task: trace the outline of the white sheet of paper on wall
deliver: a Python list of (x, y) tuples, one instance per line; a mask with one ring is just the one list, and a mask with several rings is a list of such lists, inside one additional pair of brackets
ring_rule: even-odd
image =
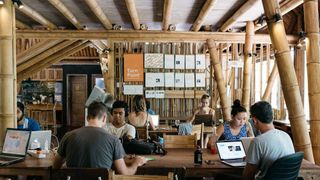
[(156, 90), (155, 93), (155, 98), (162, 99), (165, 97), (165, 91), (163, 90)]
[(185, 58), (185, 69), (195, 69), (195, 55), (186, 55)]
[(145, 93), (145, 97), (148, 98), (155, 98), (155, 90), (146, 90)]
[(185, 55), (175, 55), (175, 69), (185, 69)]
[(195, 62), (196, 60), (195, 65), (196, 63), (196, 69), (205, 69), (206, 67), (206, 63), (205, 54), (197, 54), (195, 57)]
[(175, 84), (174, 86), (175, 82), (175, 78), (174, 75), (176, 75), (172, 72), (168, 72), (170, 73), (164, 73), (165, 79), (165, 87), (175, 87)]
[(123, 91), (124, 95), (143, 95), (143, 85), (123, 85)]
[(188, 87), (195, 87), (194, 80), (194, 73), (185, 73), (185, 85), (186, 89)]
[(175, 61), (174, 55), (172, 54), (165, 54), (164, 57), (165, 65), (165, 69), (174, 69)]
[(148, 87), (164, 87), (164, 73), (146, 73), (145, 76), (145, 86)]
[(197, 73), (196, 76), (196, 87), (205, 87), (205, 73)]
[(184, 80), (185, 76), (184, 73), (175, 73), (175, 87), (181, 87), (181, 88), (185, 87), (185, 84), (184, 82), (185, 78)]
[(163, 54), (157, 53), (145, 53), (144, 56), (144, 67), (147, 68), (163, 68)]

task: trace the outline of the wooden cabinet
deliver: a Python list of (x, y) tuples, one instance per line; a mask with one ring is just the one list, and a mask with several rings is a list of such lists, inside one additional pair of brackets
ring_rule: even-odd
[(41, 81), (62, 81), (63, 79), (63, 72), (62, 68), (46, 68), (48, 69), (44, 69), (39, 72), (38, 72), (31, 77), (32, 80)]

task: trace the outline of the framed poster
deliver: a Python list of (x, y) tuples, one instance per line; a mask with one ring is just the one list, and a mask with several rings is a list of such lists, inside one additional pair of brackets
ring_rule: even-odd
[(165, 65), (165, 69), (174, 69), (175, 61), (174, 55), (172, 54), (165, 54), (164, 57)]
[(195, 57), (195, 58), (196, 64), (195, 62), (196, 66), (196, 69), (205, 69), (206, 67), (206, 63), (205, 54), (197, 54)]
[(175, 55), (175, 69), (185, 69), (185, 55)]
[(184, 73), (175, 73), (175, 87), (184, 88), (185, 87), (184, 83), (184, 79), (185, 77)]
[(148, 87), (164, 87), (164, 73), (146, 73), (145, 75), (146, 77), (145, 82), (145, 86)]
[(185, 69), (195, 69), (195, 55), (186, 55), (185, 58), (185, 65), (186, 65)]
[(144, 56), (144, 63), (145, 61), (144, 67), (147, 68), (163, 68), (163, 54), (157, 53), (146, 53)]
[(142, 82), (144, 81), (144, 77), (143, 60), (143, 54), (124, 54), (124, 81), (127, 82)]

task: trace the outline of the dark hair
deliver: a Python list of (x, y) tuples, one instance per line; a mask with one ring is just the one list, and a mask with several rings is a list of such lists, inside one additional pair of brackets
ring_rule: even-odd
[(201, 98), (201, 100), (206, 99), (210, 99), (210, 96), (206, 94), (203, 94)]
[(101, 118), (106, 114), (108, 109), (107, 108), (105, 104), (101, 102), (99, 102), (95, 101), (91, 103), (88, 107), (88, 113), (87, 118), (90, 119), (96, 118), (100, 119)]
[(17, 102), (17, 108), (19, 108), (22, 113), (23, 115), (24, 113), (24, 104), (20, 102)]
[(146, 100), (146, 109), (149, 110), (150, 108), (150, 101)]
[(268, 102), (264, 101), (260, 101), (251, 106), (250, 111), (252, 117), (256, 117), (260, 122), (268, 124), (272, 122), (273, 120), (273, 113), (271, 105)]
[(137, 112), (145, 111), (146, 103), (145, 98), (141, 95), (135, 95), (133, 99), (133, 109), (136, 113)]
[(112, 112), (113, 114), (113, 109), (120, 108), (124, 108), (125, 112), (125, 115), (127, 118), (128, 114), (128, 107), (127, 103), (123, 101), (118, 100), (114, 102), (112, 106)]
[(241, 107), (240, 101), (241, 100), (237, 99), (233, 102), (231, 113), (232, 116), (236, 116), (238, 113), (243, 112), (247, 112), (247, 111), (242, 105)]

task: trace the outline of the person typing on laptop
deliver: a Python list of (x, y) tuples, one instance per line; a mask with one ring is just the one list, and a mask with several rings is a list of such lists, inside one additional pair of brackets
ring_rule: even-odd
[(203, 96), (202, 94), (200, 106), (196, 109), (194, 111), (193, 115), (189, 120), (190, 124), (191, 122), (192, 124), (195, 119), (195, 117), (197, 114), (201, 115), (208, 114), (212, 115), (212, 119), (214, 120), (215, 116), (215, 110), (209, 107), (210, 103), (210, 96), (206, 94), (204, 94)]
[(33, 131), (36, 131), (41, 130), (39, 123), (37, 121), (30, 118), (25, 115), (25, 107), (22, 102), (17, 102), (17, 119), (18, 129), (25, 129)]
[(94, 102), (89, 105), (87, 119), (89, 125), (72, 131), (65, 134), (61, 141), (61, 142), (54, 160), (53, 167), (55, 169), (61, 168), (62, 164), (66, 161), (67, 167), (97, 168), (106, 168), (110, 169), (113, 165), (117, 173), (129, 175), (135, 174), (137, 167), (146, 163), (146, 159), (140, 156), (136, 156), (129, 159), (125, 158), (125, 153), (121, 143), (117, 137), (110, 134), (102, 128), (105, 124), (107, 119), (107, 107), (102, 103), (98, 102)]

